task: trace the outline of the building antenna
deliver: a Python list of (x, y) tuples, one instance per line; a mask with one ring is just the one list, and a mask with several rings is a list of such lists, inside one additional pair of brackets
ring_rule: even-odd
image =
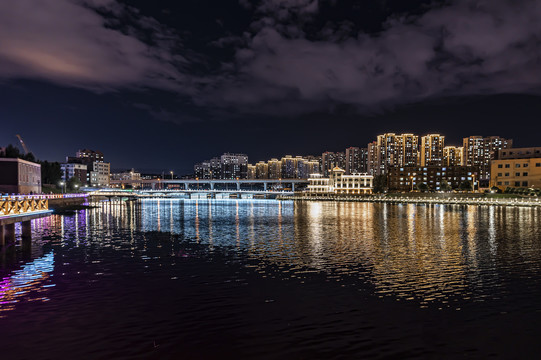
[(28, 155), (29, 153), (28, 149), (23, 140), (19, 134), (16, 135), (16, 136), (18, 139), (22, 147), (25, 152), (25, 155)]

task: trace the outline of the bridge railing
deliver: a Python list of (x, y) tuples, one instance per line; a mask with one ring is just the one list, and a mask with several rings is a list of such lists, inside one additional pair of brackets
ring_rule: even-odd
[(0, 199), (17, 199), (21, 200), (26, 199), (56, 199), (75, 198), (79, 198), (88, 197), (88, 194), (84, 193), (76, 193), (74, 194), (37, 194), (29, 195), (23, 194), (1, 195)]
[(48, 210), (48, 199), (46, 199), (35, 197), (15, 198), (17, 197), (2, 197), (0, 200), (0, 216), (20, 215), (34, 212)]

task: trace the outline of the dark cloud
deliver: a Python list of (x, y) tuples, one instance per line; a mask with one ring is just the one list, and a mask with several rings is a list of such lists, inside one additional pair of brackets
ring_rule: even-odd
[[(337, 104), (351, 104), (360, 109), (368, 110), (440, 97), (478, 94), (523, 93), (538, 94), (541, 83), (541, 2), (534, 0), (458, 0), (444, 6), (436, 5), (417, 16), (397, 15), (388, 19), (381, 32), (375, 33), (358, 32), (352, 22), (317, 22), (317, 18), (326, 18), (319, 7), (325, 1), (307, 0), (278, 0), (240, 1), (241, 5), (253, 12), (253, 22), (242, 34), (231, 34), (208, 43), (210, 48), (230, 51), (234, 57), (221, 59), (217, 68), (195, 72), (194, 68), (207, 69), (208, 53), (189, 57), (178, 34), (159, 22), (113, 0), (74, 1), (60, 0), (9, 0), (0, 2), (0, 78), (9, 79), (21, 78), (46, 80), (61, 84), (104, 92), (127, 88), (153, 88), (170, 91), (189, 98), (196, 105), (224, 113), (266, 113), (286, 115), (333, 108)], [(156, 116), (170, 121), (176, 117), (167, 109), (146, 108)]]
[[(17, 79), (21, 78), (46, 80), (65, 85), (89, 89), (96, 91), (109, 91), (131, 87), (156, 87), (184, 93), (193, 93), (188, 78), (178, 69), (186, 60), (173, 52), (174, 35), (152, 18), (137, 15), (137, 24), (132, 27), (124, 25), (122, 31), (116, 28), (120, 22), (119, 18), (137, 10), (124, 6), (113, 0), (88, 0), (84, 1), (50, 0), (7, 0), (0, 3), (0, 78)], [(138, 31), (146, 33), (153, 44), (148, 44), (140, 40), (136, 35)]]
[(309, 0), (293, 2), (265, 0), (257, 9), (265, 9), (269, 16), (258, 20), (253, 34), (243, 47), (239, 48), (234, 63), (235, 75), (216, 80), (219, 84), (208, 95), (208, 101), (222, 106), (231, 105), (247, 111), (268, 110), (267, 104), (272, 104), (271, 108), (280, 109), (280, 104), (285, 104), (288, 110), (294, 110), (293, 101), (299, 104), (298, 111), (305, 111), (307, 106), (326, 106), (330, 103), (349, 103), (363, 108), (412, 102), (439, 96), (509, 93), (538, 93), (541, 85), (540, 41), (541, 37), (541, 2), (533, 0), (508, 1), (501, 0), (456, 1), (451, 5), (434, 8), (421, 16), (389, 19), (383, 31), (375, 36), (362, 33), (346, 36), (347, 24), (338, 27), (336, 31), (327, 26), (321, 33), (321, 39), (310, 39), (301, 31), (292, 31), (276, 20), (283, 20), (289, 14), (311, 4)]

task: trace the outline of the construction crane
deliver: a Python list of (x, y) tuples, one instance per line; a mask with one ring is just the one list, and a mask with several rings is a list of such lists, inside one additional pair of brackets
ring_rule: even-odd
[(28, 155), (29, 153), (29, 151), (23, 140), (19, 134), (16, 135), (16, 136), (18, 139), (25, 153), (25, 155)]

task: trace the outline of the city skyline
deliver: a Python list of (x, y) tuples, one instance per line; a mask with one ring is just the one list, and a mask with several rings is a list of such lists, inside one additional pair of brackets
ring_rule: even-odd
[(290, 2), (277, 0), (243, 1), (163, 1), (155, 3), (133, 0), (41, 1), (40, 11), (34, 11), (32, 0), (19, 0), (14, 7), (7, 2), (0, 5), (0, 38), (4, 45), (0, 55), (0, 95), (2, 99), (0, 144), (12, 144), (19, 133), (38, 158), (58, 161), (81, 146), (101, 149), (118, 168), (138, 168), (153, 171), (168, 169), (187, 174), (195, 162), (226, 152), (248, 152), (253, 159), (265, 159), (290, 154), (316, 154), (362, 144), (391, 129), (397, 133), (443, 133), (450, 144), (459, 145), (462, 133), (486, 135), (497, 134), (518, 140), (517, 146), (536, 146), (541, 111), (538, 50), (529, 40), (539, 32), (536, 16), (541, 10), (534, 0), (520, 0), (513, 4), (500, 0), (468, 6), (466, 1), (447, 2), (425, 0), (360, 2), (355, 0)]
[[(369, 172), (375, 174), (379, 173), (378, 166), (374, 162), (377, 157), (383, 172), (387, 166), (468, 165), (480, 165), (484, 161), (487, 167), (492, 155), (498, 151), (497, 146), (493, 149), (493, 142), (504, 144), (503, 148), (509, 148), (516, 144), (513, 139), (506, 139), (500, 136), (472, 135), (463, 137), (459, 145), (445, 143), (446, 134), (424, 133), (419, 134), (409, 133), (396, 133), (388, 132), (376, 136), (376, 140), (370, 142), (364, 146), (360, 145), (348, 147), (338, 151), (325, 151), (320, 154), (284, 154), (269, 158), (249, 161), (249, 154), (225, 152), (221, 155), (214, 156), (210, 159), (194, 162), (191, 169), (185, 173), (179, 173), (165, 168), (149, 171), (145, 169), (137, 168), (139, 172), (150, 174), (173, 173), (179, 176), (198, 175), (197, 167), (208, 166), (211, 173), (217, 169), (211, 169), (213, 161), (220, 163), (220, 157), (229, 156), (241, 156), (243, 164), (254, 167), (259, 164), (274, 161), (280, 161), (289, 157), (303, 158), (310, 161), (319, 161), (321, 170), (324, 175), (335, 166), (343, 168), (348, 174)], [(64, 160), (57, 161), (61, 164), (74, 163), (81, 163), (77, 158), (87, 156), (84, 152), (99, 153), (99, 161), (103, 162), (103, 152), (91, 150), (84, 148), (79, 148), (75, 153), (75, 157), (68, 154), (64, 156)], [(431, 141), (434, 136), (437, 140), (438, 156), (429, 162), (426, 158), (429, 146), (425, 146), (425, 141)], [(385, 152), (383, 144), (388, 142), (387, 137), (392, 137), (391, 141), (396, 150), (396, 154), (387, 154), (393, 158), (385, 161), (380, 153)], [(489, 147), (479, 160), (473, 160), (472, 153), (478, 144)], [(135, 169), (135, 166), (119, 167), (111, 164), (111, 172), (121, 172)], [(230, 178), (245, 177), (249, 169), (243, 168), (243, 175), (236, 173)], [(8, 144), (20, 148), (21, 155), (26, 150), (22, 148), (22, 143)], [(471, 146), (469, 161), (467, 147)], [(38, 159), (42, 161), (56, 161), (49, 159)], [(353, 155), (357, 159), (353, 165)], [(348, 170), (352, 166), (354, 171)], [(173, 169), (174, 165), (167, 168)]]

